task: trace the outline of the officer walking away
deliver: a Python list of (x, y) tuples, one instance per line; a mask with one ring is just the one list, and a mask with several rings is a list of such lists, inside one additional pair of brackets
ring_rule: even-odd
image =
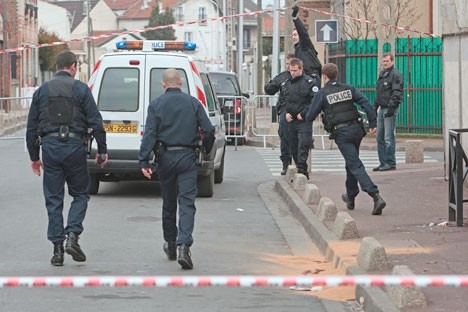
[(289, 129), (288, 124), (285, 117), (285, 111), (286, 101), (283, 88), (286, 83), (291, 77), (289, 70), (290, 60), (295, 56), (292, 54), (287, 54), (285, 58), (286, 70), (280, 73), (267, 83), (265, 84), (264, 89), (265, 93), (269, 95), (274, 95), (279, 91), (278, 101), (276, 106), (278, 117), (278, 133), (280, 140), (280, 158), (282, 162), (283, 166), (281, 173), (281, 175), (285, 175), (287, 170), (288, 165), (290, 165), (292, 160), (289, 142)]
[[(87, 209), (89, 198), (89, 177), (88, 173), (86, 144), (88, 129), (92, 129), (92, 133), (98, 143), (98, 152), (95, 159), (102, 169), (108, 162), (106, 140), (106, 133), (103, 127), (103, 121), (90, 90), (86, 84), (74, 79), (78, 64), (76, 55), (69, 51), (62, 51), (56, 57), (56, 63), (58, 71), (52, 79), (44, 84), (34, 92), (28, 116), (26, 139), (27, 146), (34, 174), (41, 176), (41, 167), (44, 171), (43, 182), (43, 190), (48, 216), (48, 238), (54, 245), (51, 264), (55, 266), (62, 266), (64, 261), (64, 251), (72, 257), (74, 261), (81, 262), (86, 261), (86, 257), (78, 242), (79, 236), (83, 231), (83, 222)], [(73, 198), (69, 209), (66, 228), (63, 221), (64, 187), (67, 182), (68, 192)], [(39, 156), (42, 145), (42, 162)], [(63, 244), (66, 238), (65, 251)]]
[(322, 69), (322, 78), (324, 82), (324, 88), (315, 95), (309, 110), (306, 116), (306, 120), (314, 120), (319, 113), (323, 111), (323, 121), (325, 129), (330, 133), (330, 138), (334, 139), (341, 153), (345, 160), (345, 166), (347, 175), (346, 180), (346, 193), (342, 194), (342, 199), (346, 204), (347, 208), (352, 211), (355, 207), (355, 199), (359, 192), (358, 183), (360, 184), (362, 190), (368, 193), (374, 199), (374, 206), (372, 211), (372, 215), (381, 215), (386, 203), (379, 194), (379, 189), (373, 182), (367, 173), (363, 164), (359, 157), (359, 150), (361, 142), (366, 133), (363, 123), (354, 104), (355, 103), (359, 104), (366, 112), (369, 122), (370, 132), (375, 134), (376, 120), (375, 112), (366, 97), (353, 86), (335, 81), (338, 74), (338, 69), (336, 65), (331, 63), (326, 63)]
[[(139, 158), (141, 170), (144, 176), (151, 180), (153, 173), (149, 161), (150, 154), (154, 150), (157, 157), (158, 171), (163, 199), (163, 207), (162, 212), (164, 243), (163, 249), (170, 261), (177, 260), (183, 269), (193, 269), (193, 264), (191, 258), (190, 248), (193, 243), (192, 233), (194, 228), (195, 208), (195, 199), (197, 192), (197, 157), (195, 151), (199, 146), (199, 142), (203, 137), (203, 146), (208, 154), (214, 145), (214, 128), (206, 114), (202, 104), (195, 98), (181, 91), (182, 81), (176, 69), (170, 68), (164, 71), (162, 83), (165, 93), (151, 102), (149, 106), (144, 135), (141, 144)], [(177, 215), (177, 203), (179, 203), (179, 215), (178, 228), (176, 223)], [(177, 258), (177, 245), (179, 253)]]
[(312, 77), (313, 74), (317, 75), (320, 79), (321, 73), (321, 64), (318, 58), (318, 53), (315, 48), (311, 40), (308, 32), (305, 26), (302, 22), (298, 17), (299, 6), (295, 5), (292, 9), (292, 15), (295, 28), (292, 33), (292, 39), (295, 49), (295, 57), (300, 59), (303, 61), (305, 74)]
[(307, 121), (305, 118), (314, 94), (320, 90), (320, 79), (313, 77), (309, 77), (303, 74), (303, 62), (297, 58), (291, 58), (289, 69), (291, 75), (291, 79), (287, 80), (283, 87), (284, 91), (284, 96), (286, 100), (285, 113), (285, 118), (289, 125), (289, 136), (291, 153), (297, 168), (297, 172), (303, 174), (309, 179), (307, 161), (310, 149), (313, 148), (312, 129), (312, 120)]
[(400, 72), (394, 66), (394, 55), (391, 53), (385, 53), (382, 59), (384, 69), (380, 73), (376, 85), (376, 97), (374, 103), (375, 110), (377, 111), (377, 133), (376, 137), (379, 161), (379, 166), (374, 168), (373, 171), (387, 171), (396, 169), (396, 158), (395, 154), (396, 148), (395, 134), (396, 130), (396, 120), (399, 106), (402, 102), (403, 98), (403, 78)]

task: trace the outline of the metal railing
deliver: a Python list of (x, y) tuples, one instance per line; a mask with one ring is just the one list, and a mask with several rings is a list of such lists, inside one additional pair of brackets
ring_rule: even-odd
[(461, 133), (468, 133), (468, 129), (451, 129), (449, 132), (449, 202), (449, 221), (456, 221), (457, 226), (463, 226), (463, 204), (468, 201), (468, 199), (464, 199), (463, 193), (464, 189), (463, 185), (468, 172), (468, 159), (461, 144)]
[(0, 139), (23, 139), (25, 136), (25, 131), (31, 98), (32, 97), (6, 97), (0, 98)]
[[(276, 107), (278, 96), (262, 95), (252, 97), (249, 109), (249, 130), (251, 135), (263, 138), (263, 144), (265, 148), (269, 140), (274, 148), (277, 139), (279, 143), (278, 130), (278, 119)], [(325, 149), (325, 136), (327, 139), (329, 135), (325, 130), (320, 115), (313, 121), (313, 137), (319, 138), (323, 149)]]

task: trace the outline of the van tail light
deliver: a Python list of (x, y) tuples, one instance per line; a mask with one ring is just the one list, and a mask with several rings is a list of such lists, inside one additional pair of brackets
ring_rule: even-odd
[(241, 112), (241, 99), (236, 99), (235, 102), (235, 106), (234, 110), (235, 114), (240, 114)]

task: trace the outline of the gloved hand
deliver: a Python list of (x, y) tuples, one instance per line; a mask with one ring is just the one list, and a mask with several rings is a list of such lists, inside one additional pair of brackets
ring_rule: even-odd
[(383, 115), (386, 117), (390, 117), (395, 116), (395, 109), (390, 107), (391, 108), (388, 108), (386, 113)]
[(296, 18), (299, 10), (299, 7), (296, 5), (295, 4), (292, 8), (292, 17), (295, 18)]

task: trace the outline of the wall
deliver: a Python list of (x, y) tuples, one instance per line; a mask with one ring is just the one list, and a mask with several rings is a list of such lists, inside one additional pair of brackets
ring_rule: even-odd
[[(443, 40), (443, 81), (444, 91), (443, 95), (444, 115), (444, 128), (445, 132), (444, 137), (448, 138), (448, 129), (468, 128), (468, 88), (464, 87), (468, 84), (468, 3), (464, 0), (440, 0), (440, 16)], [(468, 137), (462, 136), (464, 149), (468, 152)], [(447, 139), (446, 141), (446, 153), (448, 152)]]

